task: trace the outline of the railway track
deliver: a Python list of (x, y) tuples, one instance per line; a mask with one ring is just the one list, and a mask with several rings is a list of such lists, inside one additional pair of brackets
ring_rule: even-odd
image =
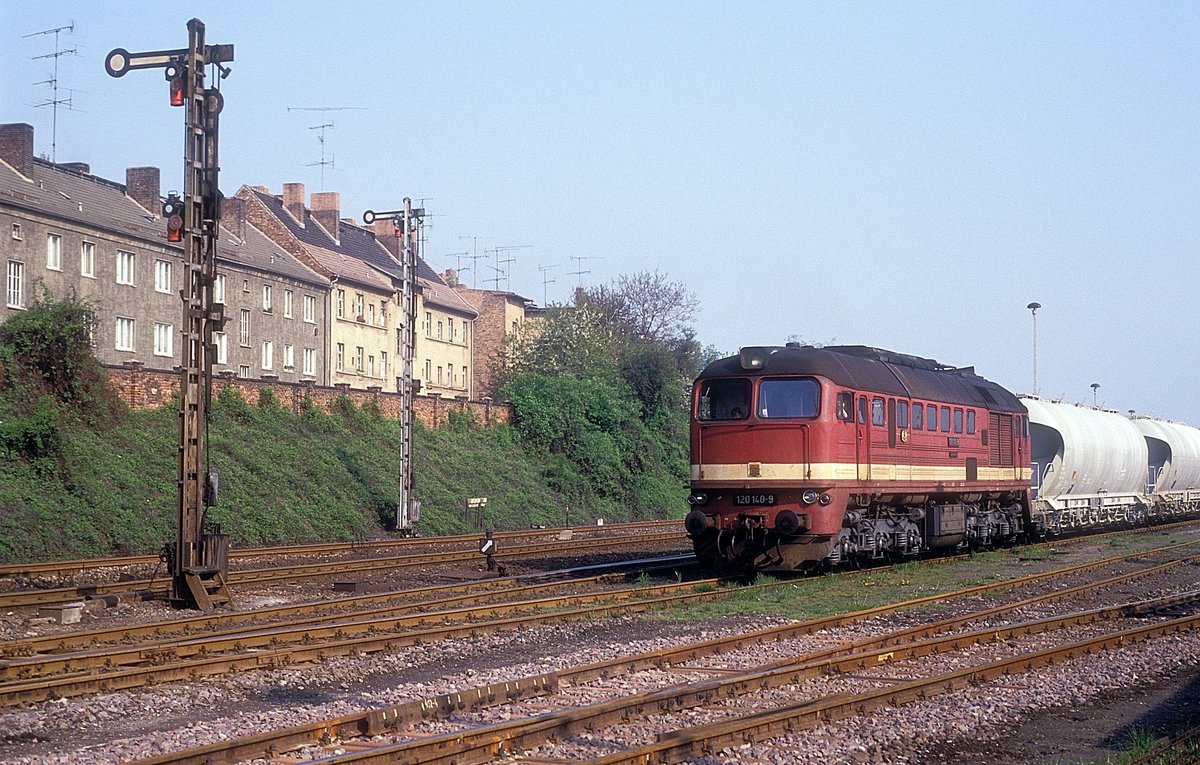
[[(464, 714), (524, 698), (545, 697), (586, 682), (654, 668), (673, 669), (702, 658), (863, 622), (883, 614), (954, 599), (967, 599), (991, 592), (1054, 582), (1124, 560), (1124, 555), (1022, 578), (978, 586), (853, 613), (823, 618), (638, 656), (632, 656), (411, 702), (401, 707), (367, 712), (142, 761), (140, 765), (220, 765), (318, 743), (399, 731), (420, 721)], [(602, 722), (636, 717), (638, 710), (694, 706), (698, 699), (718, 697), (767, 682), (765, 672), (782, 679), (798, 670), (811, 673), (828, 671), (836, 658), (846, 656), (868, 664), (887, 654), (899, 656), (895, 646), (916, 645), (980, 619), (998, 619), (1034, 605), (1078, 597), (1084, 593), (1159, 574), (1190, 561), (1190, 557), (1145, 566), (1134, 571), (1041, 594), (999, 606), (995, 606), (839, 646), (770, 667), (756, 667), (750, 677), (720, 671), (721, 681), (687, 683), (674, 688), (545, 715), (431, 737), (358, 751), (360, 743), (342, 749), (355, 749), (353, 757), (332, 757), (328, 762), (483, 762), (497, 754), (527, 749), (548, 738), (569, 736), (578, 731), (598, 729)], [(1076, 625), (1117, 619), (1125, 612), (1111, 607), (1073, 615)], [(964, 645), (967, 639), (978, 641), (1009, 634), (990, 626), (973, 637), (952, 637), (946, 645)], [(1060, 627), (1045, 619), (1029, 623), (1030, 634)], [(1183, 552), (1192, 542), (1140, 553), (1141, 558), (1157, 553)]]
[[(476, 549), (466, 549), (299, 564), (268, 568), (232, 570), (227, 580), (236, 597), (236, 587), (261, 586), (331, 576), (349, 576), (409, 567), (420, 567), (479, 562), (482, 558)], [(125, 593), (138, 593), (142, 598), (165, 597), (169, 583), (164, 580), (147, 578), (0, 593), (0, 609), (28, 607), (63, 602), (82, 598)], [(680, 530), (644, 534), (544, 542), (501, 547), (494, 558), (504, 561), (561, 554), (577, 555), (583, 552), (620, 550), (687, 541)]]
[[(406, 549), (420, 549), (443, 545), (469, 547), (477, 544), (482, 532), (459, 535), (304, 544), (249, 548), (234, 548), (229, 551), (229, 558), (234, 561), (254, 558), (329, 555), (344, 553), (366, 553), (383, 550)], [(22, 563), (0, 565), (0, 578), (37, 576), (56, 577), (73, 575), (83, 571), (158, 565), (161, 556), (154, 554), (76, 560)], [(682, 528), (680, 520), (663, 520), (590, 526), (504, 531), (493, 532), (493, 538), (500, 540), (554, 538), (564, 532), (583, 537), (596, 535), (605, 536), (616, 536), (639, 533), (648, 529)]]

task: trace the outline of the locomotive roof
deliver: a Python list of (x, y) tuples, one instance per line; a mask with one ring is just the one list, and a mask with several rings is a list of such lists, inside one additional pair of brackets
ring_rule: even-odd
[[(744, 347), (741, 354), (716, 360), (707, 366), (697, 379), (734, 376), (817, 375), (852, 389), (926, 400), (967, 405), (1003, 412), (1024, 412), (1025, 408), (1013, 393), (975, 373), (973, 367), (957, 368), (941, 364), (933, 360), (865, 346), (828, 346), (820, 348), (809, 346), (767, 347)], [(764, 360), (761, 368), (747, 369), (742, 366), (742, 354), (760, 354)]]

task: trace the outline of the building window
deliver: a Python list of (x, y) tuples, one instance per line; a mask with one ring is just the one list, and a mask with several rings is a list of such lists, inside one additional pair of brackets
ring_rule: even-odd
[(246, 347), (250, 347), (251, 329), (251, 319), (250, 310), (246, 309), (240, 309), (240, 345)]
[(364, 321), (364, 297), (362, 293), (356, 293), (354, 307), (355, 311), (354, 312), (355, 318), (359, 321)]
[(50, 270), (62, 271), (62, 238), (60, 234), (47, 234), (46, 257), (46, 268)]
[(364, 348), (360, 346), (356, 347), (354, 362), (354, 368), (356, 372), (361, 374), (364, 370)]
[(469, 326), (468, 322), (464, 319), (462, 327), (462, 342), (464, 345), (468, 345), (468, 340)]
[(116, 283), (124, 285), (134, 285), (135, 265), (135, 253), (123, 251), (117, 251)]
[(285, 370), (294, 370), (294, 346), (291, 344), (285, 343), (283, 347), (283, 365)]
[(243, 280), (243, 285), (242, 290), (245, 294), (250, 292), (250, 288), (248, 280)]
[(452, 317), (447, 320), (447, 339), (450, 343), (454, 341), (454, 321)]
[(272, 289), (271, 285), (262, 285), (262, 308), (264, 312), (272, 312)]
[(90, 242), (85, 241), (81, 242), (80, 253), (80, 272), (82, 276), (87, 277), (94, 278), (95, 274), (95, 244)]
[(154, 267), (155, 291), (163, 293), (170, 293), (172, 286), (172, 264), (168, 261), (156, 259)]
[(309, 323), (315, 323), (315, 314), (316, 300), (315, 296), (305, 295), (303, 298), (303, 321)]
[(214, 289), (214, 302), (222, 304), (225, 304), (226, 300), (226, 276), (223, 274), (218, 274), (215, 276)]
[(378, 325), (382, 327), (386, 325), (386, 313), (387, 301), (381, 301), (379, 307), (378, 321)]
[(285, 289), (283, 294), (284, 298), (283, 311), (285, 318), (293, 318), (293, 291), (289, 289)]
[(462, 387), (464, 390), (468, 389), (468, 368), (465, 364), (462, 368), (462, 377), (461, 379)]
[(269, 370), (273, 368), (273, 341), (264, 341), (262, 345), (262, 368), (265, 370)]
[(15, 261), (8, 261), (7, 278), (6, 302), (8, 307), (13, 308), (23, 308), (23, 263)]
[(173, 356), (173, 328), (170, 324), (165, 324), (154, 322), (154, 355), (161, 356)]
[(213, 335), (214, 344), (216, 348), (216, 363), (224, 365), (228, 363), (228, 342), (227, 333), (223, 332), (215, 332)]
[(443, 367), (439, 365), (437, 368), (437, 379), (436, 381), (439, 386), (443, 383)]
[(387, 351), (380, 351), (380, 377), (386, 380), (387, 376)]
[(134, 351), (135, 325), (134, 319), (118, 317), (116, 320), (116, 331), (115, 346), (116, 350), (125, 351)]
[(345, 291), (339, 288), (336, 292), (336, 314), (337, 318), (344, 318), (345, 314)]
[(303, 374), (308, 375), (315, 375), (315, 349), (311, 348), (304, 348), (303, 353)]
[(432, 336), (432, 316), (430, 312), (425, 312), (425, 335), (427, 338)]
[(368, 376), (373, 377), (375, 376), (375, 359), (374, 355), (369, 355), (368, 358), (367, 370)]
[(437, 323), (437, 339), (443, 339), (443, 323), (440, 319)]
[(11, 228), (11, 236), (13, 240), (22, 241), (23, 239), (21, 224), (13, 222)]
[(345, 347), (343, 343), (338, 343), (336, 347), (336, 357), (335, 368), (338, 372), (344, 370), (344, 361)]
[(238, 371), (238, 376), (241, 378), (246, 379), (250, 377), (250, 367), (247, 365), (240, 365)]
[(425, 363), (423, 379), (427, 381), (431, 381), (431, 362), (428, 358)]
[(368, 310), (368, 314), (367, 318), (369, 324), (375, 324), (375, 305), (372, 303), (367, 306)]

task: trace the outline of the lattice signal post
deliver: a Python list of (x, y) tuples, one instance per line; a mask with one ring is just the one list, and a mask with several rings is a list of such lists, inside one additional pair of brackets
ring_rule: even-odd
[(425, 213), (424, 208), (413, 208), (411, 198), (403, 198), (403, 209), (379, 212), (368, 210), (363, 213), (363, 222), (370, 226), (378, 219), (392, 218), (395, 237), (401, 238), (403, 326), (398, 330), (402, 372), (398, 381), (401, 397), (401, 433), (399, 489), (396, 516), (396, 530), (403, 534), (415, 534), (415, 525), (419, 518), (419, 505), (413, 498), (412, 432), (414, 393), (413, 367), (415, 351), (417, 308), (417, 278), (416, 257), (420, 239), (419, 232)]
[(172, 581), (170, 599), (177, 607), (210, 610), (231, 600), (226, 584), (228, 537), (219, 533), (204, 533), (204, 512), (217, 501), (217, 474), (207, 472), (206, 430), (211, 392), (211, 370), (215, 351), (211, 334), (224, 328), (224, 305), (215, 302), (216, 247), (220, 220), (220, 195), (218, 183), (218, 120), (224, 102), (218, 88), (205, 86), (205, 67), (212, 65), (220, 73), (217, 83), (230, 73), (224, 65), (234, 59), (233, 45), (205, 45), (205, 26), (198, 18), (188, 21), (188, 48), (135, 53), (117, 48), (106, 59), (106, 71), (115, 78), (135, 69), (163, 68), (169, 87), (170, 105), (185, 107), (183, 198), (172, 195), (164, 205), (168, 241), (182, 243), (184, 263), (182, 369), (179, 419), (178, 524), (176, 540), (166, 543), (164, 551)]

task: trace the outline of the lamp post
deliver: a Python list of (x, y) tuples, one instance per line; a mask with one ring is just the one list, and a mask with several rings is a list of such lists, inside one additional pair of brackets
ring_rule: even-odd
[(1033, 322), (1033, 392), (1034, 396), (1038, 396), (1037, 373), (1037, 336), (1036, 313), (1042, 306), (1036, 302), (1031, 302), (1026, 307), (1031, 311)]
[(1090, 386), (1093, 391), (1093, 401), (1094, 407), (1098, 407), (1097, 398), (1097, 392), (1100, 385), (1099, 383), (1092, 383)]

